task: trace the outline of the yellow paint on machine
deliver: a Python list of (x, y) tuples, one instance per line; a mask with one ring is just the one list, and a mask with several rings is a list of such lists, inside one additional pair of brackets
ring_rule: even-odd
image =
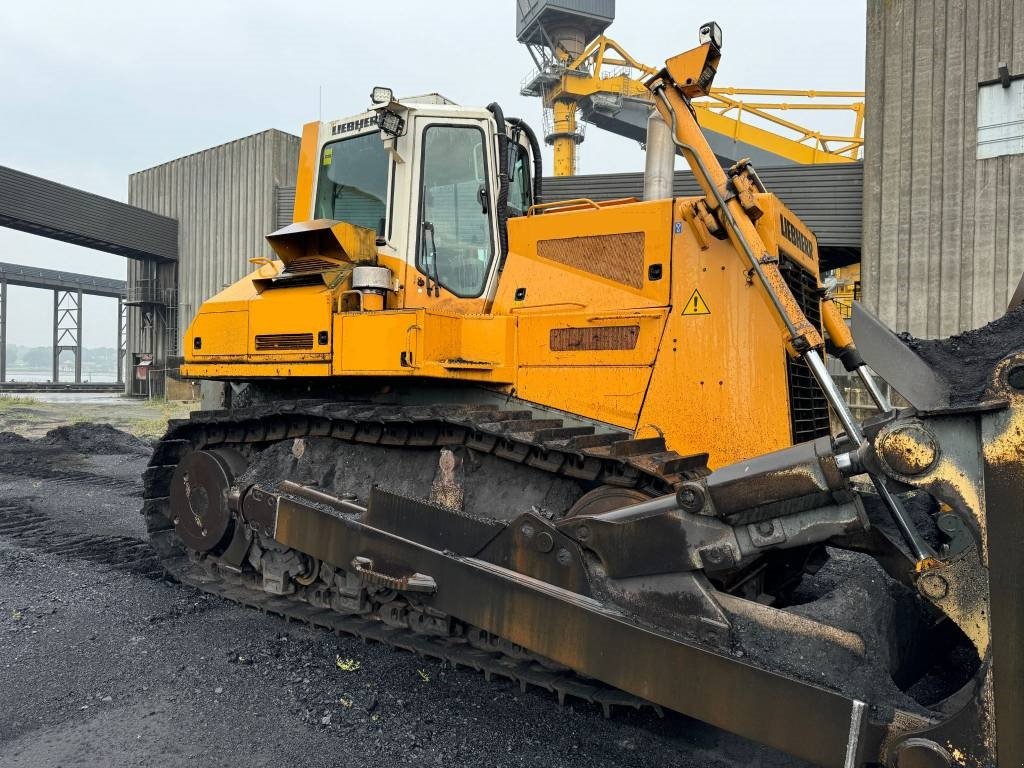
[[(461, 300), (446, 294), (429, 299), (405, 285), (383, 311), (339, 311), (347, 282), (332, 286), (323, 282), (270, 288), (264, 282), (282, 269), (279, 261), (265, 266), (204, 304), (186, 337), (186, 348), (201, 336), (202, 350), (188, 348), (184, 376), (242, 380), (286, 376), (373, 376), (453, 380), (489, 385), (528, 400), (636, 431), (641, 436), (663, 434), (670, 448), (684, 454), (710, 450), (713, 467), (791, 444), (789, 413), (776, 404), (788, 402), (785, 349), (765, 293), (746, 278), (744, 264), (727, 241), (700, 238), (685, 214), (693, 199), (575, 207), (509, 222), (510, 251), (489, 313), (479, 313), (481, 299)], [(257, 348), (256, 336), (276, 334), (292, 337), (312, 334), (312, 349)], [(631, 263), (594, 263), (585, 257), (606, 252)], [(577, 260), (569, 246), (541, 246), (561, 239), (587, 251)], [(778, 226), (765, 231), (779, 242)], [(579, 232), (606, 240), (579, 239)], [(626, 251), (606, 251), (618, 242)]]
[(632, 429), (636, 426), (636, 415), (640, 409), (651, 374), (650, 366), (610, 367), (595, 368), (583, 366), (575, 367), (557, 366), (553, 367), (525, 367), (520, 369), (517, 379), (517, 393), (526, 399), (573, 413), (584, 414), (616, 426)]
[(333, 374), (341, 376), (414, 376), (436, 378), (452, 378), (502, 384), (514, 382), (512, 317), (464, 316), (414, 309), (389, 311), (339, 314), (335, 316)]
[[(727, 241), (704, 237), (687, 213), (694, 199), (576, 205), (509, 222), (509, 254), (488, 313), (480, 312), (483, 299), (461, 299), (445, 293), (430, 297), (405, 282), (380, 311), (348, 311), (343, 300), (349, 279), (333, 284), (330, 271), (293, 284), (272, 282), (284, 267), (273, 261), (204, 304), (187, 334), (185, 377), (245, 380), (273, 377), (385, 377), (449, 380), (490, 386), (523, 399), (636, 431), (639, 436), (663, 435), (670, 448), (684, 454), (710, 451), (712, 467), (790, 445), (792, 439), (788, 411), (777, 404), (788, 402), (785, 346), (765, 292), (747, 278), (745, 265)], [(307, 232), (279, 237), (274, 249), (283, 251), (312, 242)], [(762, 224), (771, 248), (784, 247), (781, 223)], [(816, 265), (816, 244), (808, 238), (812, 254), (793, 254), (797, 262)], [(768, 195), (762, 204), (780, 217), (789, 213)], [(404, 263), (382, 255), (378, 262), (400, 270)], [(792, 238), (805, 230), (789, 228)], [(202, 349), (191, 348), (199, 336)]]
[[(408, 222), (407, 241), (400, 249), (370, 228), (313, 217), (313, 193), (321, 163), (339, 164), (339, 149), (319, 151), (335, 127), (316, 122), (303, 127), (293, 225), (267, 237), (279, 260), (268, 263), (204, 303), (185, 336), (183, 376), (243, 381), (276, 378), (368, 378), (447, 381), (454, 386), (478, 386), (633, 431), (639, 436), (663, 435), (669, 448), (683, 454), (708, 452), (713, 467), (791, 445), (786, 329), (734, 240), (716, 238), (712, 196), (682, 199), (545, 202), (507, 221), (507, 254), (499, 266), (490, 261), (487, 288), (466, 299), (448, 291), (437, 274), (423, 274), (414, 222)], [(812, 233), (782, 203), (744, 178), (746, 194), (727, 202), (746, 241), (804, 271), (803, 285), (817, 285), (817, 244)], [(762, 267), (792, 326), (813, 346), (820, 344), (820, 330), (809, 323), (774, 260)], [(695, 122), (691, 118), (678, 125), (683, 143), (695, 146), (715, 178), (703, 181), (705, 194), (726, 181)], [(706, 45), (668, 61), (668, 69), (690, 83), (711, 52)], [(415, 147), (401, 149), (401, 141), (387, 145), (396, 152), (392, 169), (420, 167)], [(361, 266), (384, 272), (383, 284), (368, 292), (353, 284)], [(411, 186), (394, 197), (396, 210), (413, 210), (418, 187)], [(678, 115), (690, 115), (678, 93), (669, 96)], [(486, 249), (476, 247), (463, 256), (482, 262)], [(436, 248), (450, 248), (439, 227)]]
[[(690, 300), (686, 305), (674, 307), (668, 319), (648, 390), (638, 417), (638, 434), (643, 437), (664, 434), (670, 447), (683, 455), (710, 451), (709, 464), (716, 467), (791, 445), (792, 433), (788, 410), (777, 407), (778, 402), (789, 402), (786, 355), (778, 334), (774, 312), (763, 289), (746, 279), (744, 264), (727, 242), (711, 238), (703, 249), (692, 227), (680, 226), (673, 238), (671, 288), (673, 294)], [(713, 314), (687, 314), (695, 291)], [(677, 221), (682, 222), (688, 200), (676, 202)]]

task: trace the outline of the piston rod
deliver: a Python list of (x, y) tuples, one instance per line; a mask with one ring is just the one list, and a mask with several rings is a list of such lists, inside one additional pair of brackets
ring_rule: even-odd
[[(696, 148), (679, 140), (676, 111), (665, 93), (666, 84), (659, 83), (652, 86), (653, 91), (670, 115), (673, 141), (704, 179), (706, 187), (715, 198), (724, 223), (744, 252), (754, 273), (765, 288), (778, 315), (782, 320), (792, 339), (798, 335), (795, 325), (761, 268), (759, 259), (734, 218), (723, 193), (712, 180), (712, 176)], [(865, 438), (848, 404), (829, 373), (817, 348), (797, 350), (807, 364), (850, 440), (856, 448), (865, 444)], [(921, 563), (934, 557), (931, 548), (916, 529), (899, 500), (887, 490), (882, 478), (869, 473), (872, 482), (916, 560)]]
[[(854, 418), (848, 404), (836, 385), (817, 350), (812, 349), (805, 352), (803, 356), (851, 442), (859, 449), (866, 441), (859, 425)], [(869, 476), (879, 496), (884, 503), (915, 559), (919, 564), (934, 557), (933, 551), (914, 526), (901, 502), (886, 487), (884, 479), (869, 471)]]
[(878, 409), (883, 413), (890, 413), (893, 409), (892, 403), (881, 389), (876, 378), (867, 365), (861, 365), (857, 367), (857, 372), (872, 400)]

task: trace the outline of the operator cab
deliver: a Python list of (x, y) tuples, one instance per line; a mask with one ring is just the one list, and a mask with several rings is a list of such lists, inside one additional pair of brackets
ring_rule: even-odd
[(484, 311), (493, 299), (507, 245), (506, 218), (524, 215), (535, 202), (539, 164), (535, 139), (527, 125), (513, 118), (506, 120), (495, 105), (485, 109), (461, 107), (438, 93), (396, 100), (386, 88), (373, 91), (374, 107), (361, 115), (325, 123), (309, 123), (304, 129), (294, 215), (295, 222), (317, 219), (344, 221), (375, 231), (381, 264), (389, 267), (402, 287), (402, 306), (441, 306), (464, 311)]

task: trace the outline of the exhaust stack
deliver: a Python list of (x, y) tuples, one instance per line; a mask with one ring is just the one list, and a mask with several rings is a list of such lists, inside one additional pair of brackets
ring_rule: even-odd
[(671, 198), (672, 196), (675, 157), (676, 153), (669, 127), (657, 111), (652, 111), (647, 123), (646, 156), (643, 197), (644, 201)]

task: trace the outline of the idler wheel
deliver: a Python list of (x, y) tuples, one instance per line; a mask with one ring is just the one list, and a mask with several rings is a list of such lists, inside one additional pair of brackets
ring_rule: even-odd
[(601, 486), (580, 497), (570, 509), (566, 512), (565, 517), (573, 517), (581, 515), (595, 515), (650, 500), (651, 496), (635, 489), (610, 486)]
[(228, 543), (233, 525), (232, 511), (228, 501), (228, 493), (235, 480), (247, 467), (247, 460), (237, 452), (229, 449), (195, 451), (187, 454), (176, 469), (171, 481), (170, 506), (176, 533), (189, 548), (203, 553), (212, 551)]

